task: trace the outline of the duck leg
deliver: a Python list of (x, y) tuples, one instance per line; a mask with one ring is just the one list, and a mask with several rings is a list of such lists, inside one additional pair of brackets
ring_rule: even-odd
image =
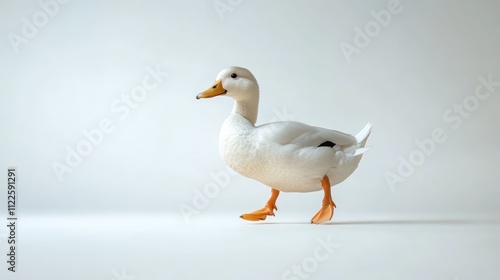
[(274, 216), (274, 210), (278, 210), (275, 204), (279, 194), (279, 190), (273, 189), (272, 188), (272, 193), (270, 198), (267, 202), (265, 207), (261, 209), (257, 210), (253, 212), (241, 215), (240, 218), (251, 221), (255, 221), (264, 220), (269, 216)]
[(324, 192), (324, 196), (322, 204), (322, 207), (312, 219), (311, 218), (311, 223), (318, 224), (324, 223), (325, 222), (331, 220), (332, 217), (334, 212), (334, 209), (336, 206), (332, 199), (331, 194), (331, 187), (329, 179), (329, 177), (325, 175), (322, 180), (321, 182)]

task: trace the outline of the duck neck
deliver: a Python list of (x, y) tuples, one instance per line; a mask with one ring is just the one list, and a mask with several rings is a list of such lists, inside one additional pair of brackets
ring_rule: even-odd
[(255, 126), (258, 114), (258, 108), (259, 98), (257, 97), (258, 98), (254, 98), (251, 100), (236, 100), (233, 109), (233, 113), (238, 113), (248, 120), (251, 124)]

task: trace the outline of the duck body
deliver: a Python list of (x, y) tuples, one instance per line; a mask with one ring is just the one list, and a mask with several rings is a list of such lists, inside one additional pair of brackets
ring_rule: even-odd
[(323, 190), (324, 196), (321, 209), (311, 218), (311, 223), (320, 224), (332, 219), (335, 206), (331, 194), (331, 187), (343, 181), (353, 173), (358, 165), (364, 152), (369, 149), (364, 147), (371, 130), (371, 124), (368, 124), (355, 136), (333, 130), (310, 126), (299, 122), (287, 121), (270, 123), (256, 126), (259, 98), (259, 86), (253, 74), (245, 68), (237, 67), (229, 67), (219, 73), (213, 85), (208, 89), (196, 96), (197, 99), (219, 96), (229, 96), (235, 101), (232, 112), (222, 125), (219, 141), (219, 152), (224, 161), (237, 172), (246, 177), (251, 178), (271, 187), (271, 196), (264, 208), (239, 216), (243, 219), (253, 221), (265, 220), (269, 216), (274, 216), (274, 210), (277, 210), (276, 201), (280, 192), (309, 192)]
[(255, 126), (239, 113), (232, 113), (225, 121), (221, 129), (219, 141), (219, 152), (226, 164), (243, 176), (254, 179), (272, 188), (285, 192), (307, 192), (318, 191), (323, 188), (319, 183), (325, 175), (329, 176), (332, 186), (344, 181), (357, 167), (362, 155), (353, 156), (357, 150), (364, 147), (371, 126), (369, 124), (358, 138), (354, 136), (337, 131), (310, 126), (299, 122), (284, 121)]

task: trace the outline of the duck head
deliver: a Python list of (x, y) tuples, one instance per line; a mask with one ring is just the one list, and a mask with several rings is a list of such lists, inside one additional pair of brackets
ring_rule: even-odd
[(220, 71), (213, 85), (209, 88), (196, 96), (197, 99), (206, 98), (210, 98), (223, 95), (233, 98), (236, 101), (243, 101), (258, 100), (259, 94), (259, 89), (257, 81), (251, 72), (245, 68), (233, 66)]

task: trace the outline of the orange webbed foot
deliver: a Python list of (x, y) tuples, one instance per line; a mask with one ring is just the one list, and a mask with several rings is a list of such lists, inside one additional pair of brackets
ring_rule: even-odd
[(271, 205), (267, 204), (264, 208), (257, 210), (253, 212), (241, 215), (240, 218), (251, 221), (257, 221), (264, 220), (269, 216), (275, 216), (274, 211), (278, 209), (275, 205)]
[(319, 211), (315, 214), (311, 220), (311, 223), (316, 224), (320, 224), (331, 220), (333, 216), (334, 212), (334, 208), (336, 207), (335, 203), (332, 201), (327, 204), (324, 204)]
[(311, 223), (315, 224), (319, 224), (323, 223), (332, 219), (334, 213), (334, 209), (336, 206), (331, 197), (331, 187), (330, 182), (328, 176), (325, 175), (322, 180), (321, 182), (324, 192), (324, 196), (322, 206), (320, 210), (316, 213), (311, 220)]
[(274, 210), (278, 210), (275, 203), (279, 194), (279, 191), (275, 189), (271, 189), (271, 196), (266, 205), (264, 208), (257, 210), (253, 212), (241, 215), (240, 218), (251, 221), (257, 221), (264, 220), (269, 216), (274, 216)]

